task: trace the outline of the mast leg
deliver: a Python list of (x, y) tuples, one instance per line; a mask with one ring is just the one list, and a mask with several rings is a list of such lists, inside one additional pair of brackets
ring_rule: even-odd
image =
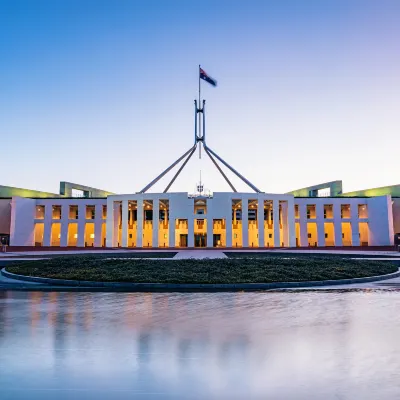
[(194, 147), (184, 162), (175, 175), (165, 189), (163, 193), (166, 193), (179, 175), (183, 169), (186, 165), (187, 163), (194, 153), (196, 149), (196, 147)]
[(249, 181), (232, 167), (217, 154), (208, 147), (209, 146), (204, 145), (206, 151), (208, 151), (213, 155), (222, 163), (229, 169), (245, 183), (257, 193), (261, 193), (262, 192)]
[(230, 181), (217, 163), (209, 152), (207, 147), (204, 147), (204, 149), (207, 154), (218, 170), (224, 178), (225, 180), (229, 185), (234, 192), (238, 192), (237, 191), (233, 185)]
[(196, 144), (192, 147), (180, 157), (165, 170), (152, 181), (145, 187), (138, 193), (144, 193), (149, 189), (174, 167), (184, 158), (191, 152), (195, 150), (197, 146), (197, 144)]

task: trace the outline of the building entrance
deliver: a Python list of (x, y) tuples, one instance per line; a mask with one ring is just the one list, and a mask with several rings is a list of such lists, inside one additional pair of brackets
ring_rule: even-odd
[(207, 235), (205, 234), (195, 234), (194, 237), (194, 243), (195, 247), (206, 247), (207, 245)]
[(221, 234), (213, 234), (213, 247), (220, 247), (221, 245)]
[(186, 234), (181, 234), (180, 236), (180, 240), (179, 247), (188, 247), (188, 235)]

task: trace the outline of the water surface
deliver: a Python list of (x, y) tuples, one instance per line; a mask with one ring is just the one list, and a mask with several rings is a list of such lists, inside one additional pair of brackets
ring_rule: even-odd
[(347, 292), (334, 291), (192, 294), (61, 293), (21, 292), (0, 292), (0, 377), (1, 399), (187, 399), (364, 399), (400, 399), (400, 290)]

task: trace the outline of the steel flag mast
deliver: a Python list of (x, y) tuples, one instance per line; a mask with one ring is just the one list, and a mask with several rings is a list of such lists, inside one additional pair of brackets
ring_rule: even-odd
[(201, 80), (203, 80), (215, 87), (217, 86), (217, 81), (209, 76), (199, 65), (199, 85), (198, 90), (199, 94), (198, 101), (194, 100), (195, 111), (194, 142), (193, 146), (190, 148), (167, 168), (138, 193), (145, 193), (156, 183), (183, 160), (183, 162), (163, 192), (164, 193), (168, 192), (168, 191), (188, 162), (195, 152), (197, 147), (199, 147), (199, 158), (201, 158), (201, 147), (203, 147), (205, 152), (209, 157), (222, 176), (234, 192), (238, 192), (219, 165), (216, 160), (220, 161), (225, 166), (245, 183), (253, 190), (257, 193), (261, 193), (261, 191), (230, 165), (215, 152), (206, 144), (205, 115), (205, 99), (201, 100)]

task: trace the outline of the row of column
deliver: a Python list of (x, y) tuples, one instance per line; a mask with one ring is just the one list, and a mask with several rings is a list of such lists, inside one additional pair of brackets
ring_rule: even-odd
[[(307, 219), (307, 204), (299, 204), (299, 208), (300, 240), (300, 244), (303, 248), (308, 246), (308, 236), (307, 223), (312, 222), (317, 224), (317, 243), (319, 248), (325, 246), (325, 223), (327, 222), (324, 216), (324, 203), (316, 203), (316, 219)], [(333, 203), (333, 218), (335, 242), (335, 246), (343, 246), (342, 233), (341, 204), (337, 203)], [(352, 246), (360, 246), (359, 229), (359, 224), (358, 211), (356, 207), (351, 207), (351, 217), (349, 221), (347, 218), (345, 222), (350, 222), (352, 235)]]
[[(120, 203), (112, 201), (111, 199), (107, 201), (107, 232), (106, 243), (107, 247), (114, 247), (118, 246), (119, 212)], [(282, 219), (284, 244), (290, 247), (294, 247), (296, 243), (294, 217), (294, 207), (286, 201), (282, 203)], [(242, 247), (249, 247), (248, 220), (248, 199), (242, 199)], [(273, 226), (274, 246), (280, 248), (279, 199), (273, 199)], [(159, 201), (153, 200), (153, 216), (152, 247), (159, 247)], [(121, 247), (128, 247), (128, 200), (122, 200), (122, 232)], [(137, 226), (136, 247), (142, 247), (143, 229), (143, 200), (137, 200)], [(258, 236), (259, 246), (263, 247), (265, 242), (264, 221), (264, 207), (260, 206), (257, 211), (258, 225)], [(210, 203), (207, 207), (207, 215), (211, 217), (204, 216), (207, 221), (207, 247), (213, 247), (213, 229), (212, 206)], [(225, 214), (226, 224), (226, 247), (232, 247), (232, 216), (231, 207), (229, 207), (229, 212)], [(168, 235), (169, 237), (169, 247), (175, 247), (175, 219), (179, 217), (175, 215), (174, 209), (170, 210), (170, 219)], [(188, 220), (188, 247), (194, 247), (194, 223), (195, 215), (193, 214)], [(113, 229), (109, 229), (112, 225)]]
[(45, 217), (43, 221), (44, 225), (43, 240), (43, 246), (51, 246), (51, 239), (52, 223), (61, 223), (60, 247), (67, 247), (68, 241), (68, 225), (71, 223), (78, 223), (78, 230), (77, 247), (85, 247), (85, 226), (87, 222), (95, 224), (95, 230), (94, 247), (102, 247), (101, 239), (102, 235), (102, 225), (104, 221), (102, 217), (103, 208), (103, 204), (95, 205), (95, 220), (86, 220), (86, 204), (80, 204), (78, 207), (78, 219), (70, 220), (69, 217), (69, 207), (64, 205), (61, 209), (61, 220), (53, 220), (52, 217), (53, 210), (51, 205), (45, 205)]

